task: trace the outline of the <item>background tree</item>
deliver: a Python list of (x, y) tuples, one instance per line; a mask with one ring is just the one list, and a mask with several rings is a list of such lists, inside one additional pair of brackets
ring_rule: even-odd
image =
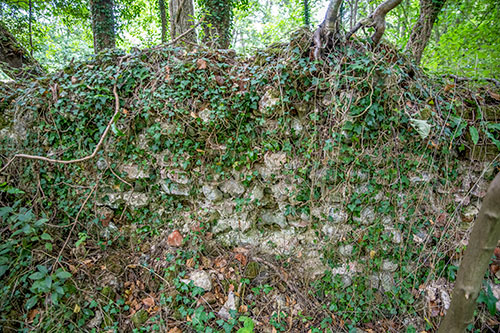
[(203, 27), (204, 36), (203, 41), (207, 46), (220, 49), (226, 49), (230, 46), (232, 32), (233, 10), (233, 0), (203, 0), (199, 2), (204, 12)]
[(417, 63), (420, 63), (423, 52), (429, 40), (434, 24), (446, 1), (447, 0), (420, 0), (420, 13), (419, 18), (412, 30), (406, 48), (410, 52)]
[(114, 48), (116, 44), (115, 39), (115, 22), (113, 10), (113, 0), (91, 0), (90, 4), (91, 6), (92, 28), (94, 39), (94, 52), (97, 53), (108, 48)]
[[(170, 30), (172, 39), (186, 32), (190, 29), (193, 24), (194, 12), (194, 6), (192, 0), (170, 0), (169, 4), (170, 22)], [(196, 43), (196, 33), (193, 29), (193, 31), (187, 34), (183, 39), (183, 41), (194, 43)]]
[(158, 2), (160, 14), (161, 22), (161, 42), (164, 43), (166, 42), (167, 38), (167, 21), (165, 4), (165, 0), (159, 0)]
[(500, 238), (500, 172), (491, 183), (470, 236), (467, 249), (460, 265), (456, 282), (453, 290), (450, 307), (439, 329), (439, 333), (458, 332), (464, 332), (469, 324), (473, 322), (476, 301), (483, 281), (485, 272), (487, 268), (494, 250)]

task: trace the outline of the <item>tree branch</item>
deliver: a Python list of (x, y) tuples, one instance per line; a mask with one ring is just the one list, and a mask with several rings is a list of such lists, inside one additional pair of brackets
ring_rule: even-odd
[(388, 13), (402, 2), (402, 0), (387, 0), (382, 3), (366, 18), (357, 23), (355, 27), (346, 35), (346, 40), (350, 38), (354, 33), (362, 27), (374, 27), (375, 31), (371, 38), (374, 46), (376, 46), (380, 41), (385, 31), (386, 25), (385, 17)]

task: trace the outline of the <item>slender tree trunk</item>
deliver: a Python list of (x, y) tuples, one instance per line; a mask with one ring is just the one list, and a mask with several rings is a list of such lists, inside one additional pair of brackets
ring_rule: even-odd
[(115, 26), (113, 8), (113, 0), (91, 0), (90, 3), (91, 7), (92, 25), (94, 40), (94, 52), (97, 53), (105, 49), (115, 48)]
[(44, 72), (38, 62), (32, 57), (28, 51), (19, 44), (15, 38), (0, 21), (0, 69), (11, 78), (20, 79), (43, 74)]
[(32, 0), (29, 0), (29, 32), (30, 50), (30, 54), (33, 58), (33, 50), (34, 52), (33, 45), (32, 26)]
[(351, 3), (350, 23), (350, 29), (353, 29), (354, 25), (357, 20), (358, 4), (358, 0), (352, 0)]
[(313, 56), (316, 60), (320, 58), (321, 50), (326, 49), (330, 49), (341, 39), (339, 32), (340, 27), (339, 18), (339, 11), (343, 0), (331, 0), (327, 9), (324, 20), (318, 27), (315, 31), (313, 37)]
[(233, 9), (233, 0), (204, 0), (203, 2), (206, 13), (205, 19), (203, 24), (204, 36), (204, 43), (210, 47), (221, 49), (227, 49), (230, 44), (232, 31)]
[(414, 60), (418, 63), (420, 63), (423, 52), (430, 38), (434, 24), (438, 16), (446, 1), (447, 0), (420, 0), (420, 15), (418, 20), (413, 28), (408, 42), (406, 48), (413, 56)]
[(161, 21), (161, 42), (164, 43), (166, 42), (167, 38), (167, 21), (165, 4), (165, 0), (159, 0), (158, 4), (159, 4), (160, 15)]
[(474, 310), (476, 307), (476, 300), (478, 296), (484, 276), (494, 250), (500, 237), (500, 172), (492, 182), (489, 188), (470, 236), (469, 242), (460, 266), (451, 299), (451, 304), (444, 319), (439, 328), (439, 333), (460, 332), (465, 332), (466, 328), (473, 320)]
[[(173, 39), (189, 30), (193, 24), (194, 10), (193, 0), (170, 0), (169, 4), (170, 22), (170, 30), (171, 38)], [(182, 39), (187, 42), (196, 43), (196, 35), (195, 31), (190, 32)]]
[(304, 26), (308, 28), (310, 25), (310, 13), (309, 0), (303, 0), (303, 5), (304, 15), (303, 13), (304, 19)]

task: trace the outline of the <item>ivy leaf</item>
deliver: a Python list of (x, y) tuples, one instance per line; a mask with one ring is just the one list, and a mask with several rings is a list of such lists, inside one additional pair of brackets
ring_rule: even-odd
[(45, 233), (44, 233), (40, 236), (42, 240), (52, 240), (52, 238), (49, 234)]
[(30, 279), (35, 280), (39, 280), (45, 277), (45, 274), (41, 272), (36, 272), (32, 274), (29, 277)]
[(38, 296), (34, 295), (36, 296), (31, 297), (26, 303), (26, 309), (28, 310), (30, 309), (37, 304), (38, 300)]
[(237, 332), (238, 333), (253, 333), (254, 331), (254, 324), (251, 318), (250, 318), (246, 316), (241, 316), (239, 319), (239, 321), (243, 322), (244, 327), (240, 328)]
[(415, 129), (422, 139), (425, 139), (430, 133), (431, 125), (426, 121), (412, 118), (410, 121), (411, 126)]
[(493, 294), (491, 287), (488, 283), (487, 292), (486, 294), (482, 289), (477, 299), (477, 303), (484, 303), (487, 307), (491, 315), (495, 315), (496, 311), (496, 304), (498, 300)]
[(469, 133), (470, 131), (471, 138), (475, 146), (476, 145), (477, 145), (479, 139), (479, 135), (478, 131), (475, 127), (471, 126), (469, 128)]
[(7, 265), (1, 265), (0, 268), (0, 277), (2, 277), (4, 275), (7, 270), (9, 266)]
[(72, 275), (71, 273), (64, 271), (60, 271), (56, 273), (56, 277), (60, 279), (67, 279), (71, 277)]

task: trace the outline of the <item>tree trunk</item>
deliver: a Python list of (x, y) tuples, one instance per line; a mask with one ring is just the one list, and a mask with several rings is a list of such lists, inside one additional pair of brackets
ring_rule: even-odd
[(438, 16), (446, 1), (447, 0), (420, 0), (420, 13), (419, 18), (413, 28), (408, 42), (406, 48), (413, 56), (414, 60), (418, 63), (420, 63), (423, 52), (430, 38), (433, 26)]
[(473, 227), (467, 247), (459, 269), (457, 278), (451, 299), (451, 304), (444, 319), (439, 328), (439, 333), (457, 332), (465, 332), (466, 328), (473, 320), (474, 309), (476, 308), (476, 300), (478, 296), (484, 276), (494, 250), (500, 237), (500, 172), (492, 182), (489, 188), (476, 221)]
[(310, 13), (309, 0), (303, 0), (303, 9), (304, 11), (303, 15), (304, 21), (304, 26), (308, 28), (309, 28), (310, 24)]
[(31, 56), (29, 52), (20, 45), (15, 38), (0, 21), (0, 69), (11, 78), (20, 79), (43, 74), (44, 72), (38, 62)]
[(233, 14), (233, 0), (204, 0), (203, 2), (206, 13), (205, 19), (203, 23), (204, 37), (204, 42), (207, 46), (220, 49), (227, 49), (230, 45)]
[[(169, 4), (170, 22), (170, 28), (171, 38), (173, 39), (189, 30), (193, 24), (194, 11), (193, 0), (170, 0)], [(184, 41), (189, 42), (196, 43), (196, 35), (195, 30), (185, 35), (183, 39)]]
[(315, 59), (319, 59), (320, 57), (321, 50), (326, 49), (331, 49), (340, 39), (339, 31), (340, 27), (339, 20), (339, 11), (343, 0), (331, 0), (328, 7), (326, 12), (324, 21), (320, 24), (314, 33), (313, 38), (313, 55)]
[(104, 49), (115, 48), (115, 27), (113, 9), (113, 0), (91, 0), (90, 2), (91, 8), (92, 26), (94, 41), (94, 52), (98, 53)]
[(166, 9), (165, 6), (165, 0), (159, 0), (158, 4), (159, 4), (160, 15), (161, 21), (161, 43), (165, 43), (166, 42), (167, 26)]

